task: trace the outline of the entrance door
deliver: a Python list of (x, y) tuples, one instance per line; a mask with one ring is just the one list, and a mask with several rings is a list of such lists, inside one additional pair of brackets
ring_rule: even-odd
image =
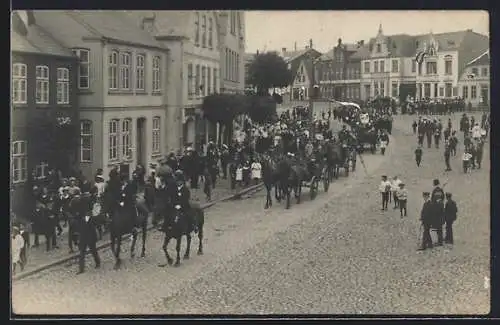
[(481, 85), (481, 97), (483, 102), (481, 103), (486, 105), (488, 104), (489, 96), (489, 90), (487, 85)]
[(137, 123), (136, 128), (137, 132), (136, 139), (136, 146), (137, 164), (141, 164), (142, 166), (146, 166), (147, 160), (146, 137), (146, 119), (142, 117), (137, 119)]

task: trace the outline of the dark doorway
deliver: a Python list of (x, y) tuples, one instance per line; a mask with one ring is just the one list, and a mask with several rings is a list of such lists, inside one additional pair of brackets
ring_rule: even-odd
[(136, 139), (136, 146), (137, 164), (145, 165), (147, 161), (146, 138), (145, 134), (146, 130), (146, 118), (142, 117), (137, 119), (137, 123), (136, 128), (137, 132)]

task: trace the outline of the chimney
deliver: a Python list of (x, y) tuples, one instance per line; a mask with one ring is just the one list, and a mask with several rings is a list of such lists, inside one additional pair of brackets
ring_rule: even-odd
[(256, 50), (256, 55), (259, 55), (259, 50)]
[(336, 46), (340, 47), (342, 45), (342, 41), (341, 38), (338, 38), (338, 45)]
[(295, 42), (294, 45), (294, 51), (297, 51), (297, 42)]
[(284, 46), (282, 49), (282, 53), (285, 54), (286, 50), (286, 49)]
[(313, 46), (313, 41), (311, 38), (309, 41), (309, 48), (311, 48), (312, 50)]

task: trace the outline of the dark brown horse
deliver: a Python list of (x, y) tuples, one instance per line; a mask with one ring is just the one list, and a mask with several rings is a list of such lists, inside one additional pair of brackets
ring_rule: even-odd
[(277, 202), (281, 202), (281, 193), (279, 183), (280, 177), (278, 169), (278, 165), (276, 161), (269, 156), (266, 155), (262, 161), (262, 177), (264, 185), (266, 189), (266, 200), (265, 209), (271, 208), (272, 204), (272, 198), (271, 194), (273, 186), (275, 189), (275, 198)]

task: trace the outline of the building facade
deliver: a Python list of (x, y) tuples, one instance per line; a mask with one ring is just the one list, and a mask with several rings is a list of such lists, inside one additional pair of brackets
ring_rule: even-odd
[(366, 47), (363, 42), (356, 44), (343, 44), (341, 39), (339, 39), (337, 45), (331, 50), (321, 56), (316, 65), (316, 79), (319, 81), (321, 96), (325, 98), (332, 98), (337, 100), (360, 99), (361, 75), (361, 60), (366, 57), (367, 53)]
[(240, 11), (223, 11), (218, 13), (219, 26), (220, 56), (221, 84), (220, 93), (243, 93), (245, 86), (245, 21), (244, 12)]
[[(387, 96), (405, 99), (409, 96), (417, 98), (449, 98), (458, 96), (458, 82), (459, 76), (465, 67), (465, 64), (485, 51), (489, 45), (489, 40), (487, 36), (476, 33), (471, 30), (436, 34), (431, 33), (413, 36), (404, 34), (385, 36), (380, 25), (377, 36), (369, 41), (370, 56), (362, 61), (362, 85), (361, 90), (363, 99), (378, 96)], [(417, 62), (417, 54), (422, 60)]]
[[(292, 73), (293, 78), (289, 91), (289, 96), (290, 100), (308, 100), (310, 88), (313, 81), (313, 61), (317, 59), (321, 56), (321, 53), (313, 48), (313, 42), (311, 39), (308, 44), (304, 49), (288, 52), (286, 48), (282, 49), (281, 55), (284, 59)], [(284, 93), (288, 93), (288, 89), (281, 92)]]
[(76, 97), (76, 73), (78, 66), (77, 57), (69, 50), (59, 45), (57, 41), (39, 25), (31, 12), (21, 11), (14, 11), (12, 15), (11, 36), (12, 73), (11, 140), (11, 173), (10, 182), (12, 211), (21, 216), (32, 211), (33, 205), (32, 187), (46, 179), (50, 168), (60, 170), (65, 176), (77, 166), (78, 139), (78, 101)]
[(490, 78), (491, 80), (490, 71), (490, 56), (489, 49), (476, 58), (467, 63), (462, 73), (458, 82), (459, 96), (464, 99), (466, 104), (470, 103), (474, 107), (483, 105), (485, 106), (489, 106), (490, 100)]
[(130, 173), (138, 163), (147, 166), (151, 163), (157, 163), (176, 142), (167, 131), (168, 124), (166, 117), (167, 107), (166, 102), (169, 85), (167, 76), (168, 66), (168, 50), (146, 32), (140, 29), (126, 13), (106, 11), (36, 11), (35, 15), (40, 24), (78, 57), (80, 63), (77, 83), (80, 106), (80, 137), (81, 141), (79, 158), (81, 170), (87, 177), (91, 177), (97, 168), (102, 168), (106, 175), (114, 165), (120, 165), (122, 171)]

